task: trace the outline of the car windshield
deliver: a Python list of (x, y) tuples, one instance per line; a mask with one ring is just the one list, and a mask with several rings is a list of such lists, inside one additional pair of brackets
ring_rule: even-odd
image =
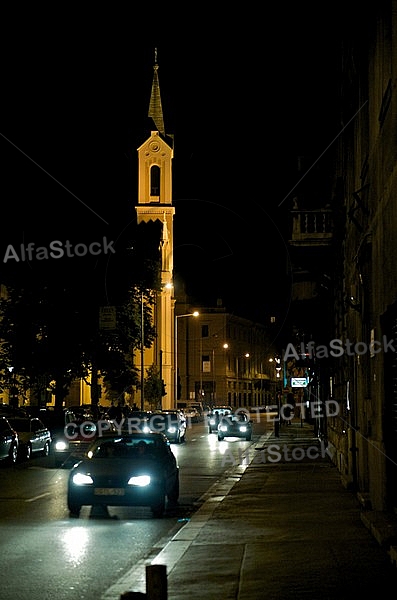
[(240, 422), (247, 421), (247, 418), (245, 414), (243, 413), (239, 413), (241, 414), (233, 415), (229, 415), (233, 422)]
[(93, 458), (125, 458), (129, 459), (144, 456), (152, 458), (160, 452), (160, 445), (157, 440), (146, 438), (133, 439), (127, 438), (114, 438), (114, 439), (103, 441), (105, 440), (99, 441), (91, 450)]
[(80, 424), (73, 423), (69, 423), (65, 428), (65, 434), (72, 439), (79, 437), (85, 437), (90, 438), (94, 437), (97, 433), (97, 427), (95, 423), (91, 422), (84, 422)]

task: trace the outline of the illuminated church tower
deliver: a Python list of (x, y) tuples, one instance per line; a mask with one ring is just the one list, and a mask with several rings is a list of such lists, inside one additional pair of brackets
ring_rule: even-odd
[(173, 272), (173, 220), (175, 209), (172, 205), (172, 175), (173, 139), (165, 133), (158, 75), (157, 50), (155, 56), (154, 72), (148, 116), (152, 118), (156, 129), (152, 131), (150, 136), (138, 149), (138, 204), (136, 208), (138, 225), (143, 222), (160, 221), (162, 225), (162, 230), (159, 249), (161, 257), (161, 291), (157, 296), (154, 314), (154, 318), (157, 335), (153, 348), (145, 351), (144, 365), (146, 370), (153, 363), (157, 365), (161, 373), (165, 386), (166, 395), (162, 398), (162, 408), (170, 408), (174, 406), (176, 396), (175, 383), (175, 332)]

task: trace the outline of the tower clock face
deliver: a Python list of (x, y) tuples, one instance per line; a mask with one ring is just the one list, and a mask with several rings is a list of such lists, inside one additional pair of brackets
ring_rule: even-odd
[(160, 144), (158, 142), (154, 141), (152, 141), (149, 145), (150, 150), (153, 152), (158, 152), (160, 149)]

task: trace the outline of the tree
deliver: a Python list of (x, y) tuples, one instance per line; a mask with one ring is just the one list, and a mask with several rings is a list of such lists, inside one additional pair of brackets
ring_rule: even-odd
[[(69, 294), (58, 292), (56, 303), (52, 294), (53, 289), (44, 287), (32, 286), (20, 289), (8, 288), (8, 297), (0, 301), (0, 337), (3, 341), (0, 353), (0, 372), (6, 373), (11, 365), (14, 384), (18, 389), (18, 394), (25, 394), (29, 388), (35, 392), (52, 383), (57, 403), (60, 407), (73, 380), (87, 374), (81, 362), (81, 336), (84, 336), (84, 328)], [(2, 378), (6, 385), (8, 377)]]
[(152, 364), (146, 371), (147, 375), (144, 382), (144, 396), (149, 403), (152, 411), (161, 408), (161, 402), (163, 387), (163, 382), (160, 377), (160, 373), (156, 365)]
[(130, 290), (127, 302), (123, 306), (117, 307), (117, 325), (116, 330), (110, 333), (100, 332), (96, 353), (96, 365), (103, 379), (107, 392), (115, 396), (124, 403), (126, 393), (131, 394), (133, 387), (139, 385), (139, 372), (134, 363), (135, 353), (140, 350), (142, 325), (141, 321), (143, 308), (144, 326), (144, 348), (150, 348), (154, 341), (156, 334), (153, 324), (153, 311), (156, 296), (154, 290), (143, 290), (135, 286)]
[[(132, 289), (125, 304), (117, 308), (117, 330), (111, 334), (99, 331), (99, 303), (84, 301), (70, 289), (61, 289), (53, 286), (32, 286), (20, 289), (8, 288), (8, 297), (0, 301), (0, 337), (3, 341), (0, 347), (0, 389), (10, 389), (11, 385), (17, 386), (19, 395), (24, 395), (29, 389), (37, 393), (43, 388), (52, 387), (56, 406), (61, 407), (73, 381), (79, 378), (89, 381), (89, 376), (94, 370), (103, 376), (106, 387), (121, 396), (137, 384), (137, 371), (133, 363), (134, 352), (140, 347), (141, 317), (141, 298), (144, 297), (144, 311), (145, 347), (150, 347), (155, 337), (152, 321), (154, 294), (152, 290), (141, 291), (137, 288)], [(98, 385), (93, 377), (93, 384)]]
[[(82, 378), (92, 385), (92, 398), (98, 398), (98, 376), (102, 376), (107, 390), (121, 398), (138, 384), (133, 358), (141, 343), (141, 307), (144, 306), (144, 347), (149, 348), (153, 343), (156, 333), (153, 327), (153, 311), (156, 295), (159, 288), (159, 223), (142, 228), (139, 224), (135, 242), (120, 241), (121, 249), (111, 264), (91, 256), (76, 270), (74, 259), (69, 258), (61, 268), (48, 268), (45, 261), (21, 272), (14, 282), (9, 273), (5, 283), (7, 297), (0, 301), (0, 387), (10, 389), (11, 384), (18, 387), (18, 393), (26, 393), (29, 389), (39, 393), (42, 389), (53, 388), (56, 408), (61, 408), (73, 381)], [(99, 311), (101, 306), (114, 304), (117, 308), (117, 326), (115, 331), (108, 333), (99, 329)], [(136, 249), (133, 256), (128, 255), (127, 248), (133, 245)]]

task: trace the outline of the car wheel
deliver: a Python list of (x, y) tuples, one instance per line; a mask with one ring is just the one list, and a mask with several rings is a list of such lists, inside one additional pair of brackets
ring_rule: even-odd
[(68, 497), (68, 507), (70, 516), (76, 517), (80, 517), (79, 516), (81, 509), (81, 504), (76, 503), (75, 501)]
[(47, 457), (48, 456), (49, 456), (50, 451), (50, 447), (49, 442), (46, 442), (44, 446), (44, 448), (42, 452), (43, 456)]
[(165, 510), (165, 495), (163, 494), (161, 498), (156, 504), (151, 506), (151, 510), (154, 517), (158, 518), (162, 517), (163, 514)]
[(80, 514), (81, 506), (77, 505), (71, 505), (69, 508), (69, 515), (72, 517), (78, 518)]
[(24, 452), (24, 456), (25, 460), (30, 460), (32, 453), (32, 449), (30, 445), (28, 443), (25, 447)]
[(247, 437), (246, 435), (246, 441), (251, 441), (252, 437), (250, 433)]
[(9, 455), (9, 459), (12, 464), (16, 464), (18, 456), (18, 447), (14, 444), (13, 444), (10, 449)]
[(222, 435), (218, 434), (218, 441), (223, 441), (223, 439), (224, 439)]
[(210, 435), (212, 432), (212, 431), (211, 427), (209, 427), (208, 432)]

